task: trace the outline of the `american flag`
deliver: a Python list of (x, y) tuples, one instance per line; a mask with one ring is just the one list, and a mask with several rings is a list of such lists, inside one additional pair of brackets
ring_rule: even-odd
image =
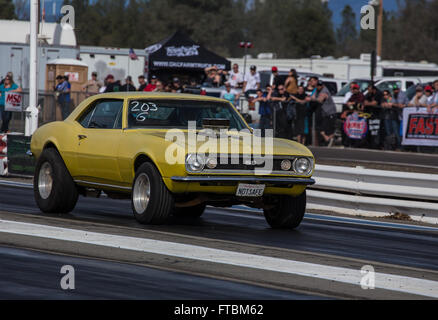
[(133, 60), (138, 60), (138, 57), (132, 48), (130, 48), (129, 53), (129, 57)]

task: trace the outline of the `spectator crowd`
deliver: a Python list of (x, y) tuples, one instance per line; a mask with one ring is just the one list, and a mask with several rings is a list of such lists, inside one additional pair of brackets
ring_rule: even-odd
[[(345, 147), (358, 147), (389, 150), (397, 150), (410, 149), (401, 145), (403, 133), (403, 109), (407, 107), (426, 108), (428, 113), (438, 113), (438, 80), (436, 80), (430, 85), (417, 85), (415, 89), (415, 95), (409, 100), (405, 93), (401, 91), (401, 88), (395, 85), (389, 90), (384, 90), (382, 93), (375, 85), (369, 85), (365, 93), (362, 93), (358, 84), (354, 82), (351, 83), (349, 93), (344, 100), (343, 111), (340, 118), (343, 122), (342, 140)], [(352, 123), (360, 125), (351, 125)]]
[[(153, 74), (148, 81), (142, 74), (138, 78), (138, 88), (134, 83), (131, 76), (127, 76), (122, 83), (111, 74), (106, 75), (103, 82), (98, 79), (98, 74), (93, 72), (91, 78), (82, 88), (86, 97), (100, 93), (113, 92), (134, 92), (132, 91), (206, 94), (202, 88), (218, 88), (220, 97), (229, 101), (237, 107), (241, 97), (245, 97), (251, 110), (258, 110), (259, 117), (258, 126), (264, 136), (266, 129), (273, 129), (276, 137), (295, 140), (305, 145), (332, 146), (339, 140), (345, 147), (368, 148), (391, 150), (402, 150), (403, 107), (425, 107), (429, 113), (438, 113), (438, 80), (427, 86), (416, 86), (416, 95), (410, 100), (397, 86), (382, 92), (374, 85), (370, 85), (365, 92), (361, 92), (359, 85), (353, 81), (350, 85), (350, 92), (345, 96), (342, 113), (338, 115), (331, 93), (321, 80), (314, 76), (300, 83), (296, 69), (291, 69), (287, 77), (280, 76), (278, 68), (274, 66), (271, 70), (271, 80), (265, 88), (261, 88), (261, 78), (255, 66), (250, 66), (250, 73), (241, 73), (238, 64), (233, 64), (231, 71), (225, 71), (213, 66), (205, 69), (202, 81), (192, 78), (182, 79), (174, 76), (167, 82)], [(71, 86), (68, 76), (57, 75), (54, 90), (58, 107), (58, 118), (64, 119), (69, 115)], [(14, 83), (12, 73), (8, 73), (0, 84), (0, 112), (2, 123), (0, 132), (8, 132), (12, 112), (5, 111), (5, 92), (10, 91), (20, 92), (21, 88)]]

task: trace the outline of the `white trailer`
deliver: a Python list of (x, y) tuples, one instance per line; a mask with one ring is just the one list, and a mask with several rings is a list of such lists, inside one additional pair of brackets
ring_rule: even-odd
[(146, 55), (143, 49), (133, 49), (138, 58), (137, 60), (132, 60), (129, 55), (130, 49), (124, 48), (109, 48), (101, 47), (81, 46), (80, 49), (80, 59), (88, 65), (88, 78), (91, 79), (91, 72), (97, 72), (99, 80), (103, 81), (108, 74), (112, 74), (116, 80), (121, 80), (122, 84), (128, 75), (131, 76), (135, 86), (139, 87), (138, 76), (145, 74)]

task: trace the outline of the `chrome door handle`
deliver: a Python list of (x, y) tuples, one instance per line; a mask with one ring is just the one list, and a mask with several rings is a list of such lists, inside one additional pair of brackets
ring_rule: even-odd
[(82, 140), (87, 138), (87, 136), (85, 135), (78, 135), (79, 140)]

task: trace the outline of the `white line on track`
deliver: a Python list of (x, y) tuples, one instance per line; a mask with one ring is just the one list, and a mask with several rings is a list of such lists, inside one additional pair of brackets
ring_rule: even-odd
[(33, 188), (33, 184), (29, 183), (25, 183), (12, 181), (4, 180), (0, 180), (0, 184), (1, 186), (16, 187), (20, 188), (31, 189)]
[[(91, 232), (72, 229), (4, 220), (0, 220), (0, 232), (5, 233), (68, 241), (129, 250), (203, 261), (243, 267), (284, 273), (339, 282), (356, 285), (360, 285), (362, 277), (360, 270), (329, 266), (297, 261), (216, 249), (205, 247), (164, 241)], [(421, 279), (375, 272), (375, 287), (377, 288), (434, 298), (438, 298), (438, 281)]]

